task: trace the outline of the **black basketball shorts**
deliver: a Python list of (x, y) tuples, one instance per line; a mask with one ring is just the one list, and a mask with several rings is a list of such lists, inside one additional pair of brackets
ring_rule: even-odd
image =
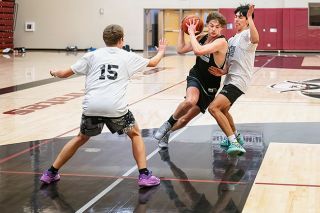
[(103, 128), (105, 124), (111, 132), (111, 133), (115, 133), (116, 131), (119, 135), (120, 134), (126, 133), (131, 130), (135, 123), (135, 119), (133, 115), (129, 110), (126, 114), (120, 117), (109, 117), (91, 116), (87, 116), (83, 114), (82, 115), (81, 123), (80, 128), (80, 132), (85, 135), (90, 136), (95, 136), (101, 134)]
[(220, 92), (218, 93), (221, 94), (228, 98), (228, 99), (231, 103), (231, 106), (241, 95), (245, 94), (242, 91), (235, 86), (231, 84), (226, 84), (228, 85), (224, 85), (224, 86)]
[(199, 106), (201, 112), (204, 114), (207, 108), (213, 100), (217, 91), (217, 89), (215, 88), (211, 89), (213, 90), (209, 92), (208, 90), (208, 93), (204, 87), (203, 87), (198, 79), (192, 76), (187, 76), (187, 88), (192, 87), (197, 87), (200, 93), (199, 99), (197, 103), (197, 106)]

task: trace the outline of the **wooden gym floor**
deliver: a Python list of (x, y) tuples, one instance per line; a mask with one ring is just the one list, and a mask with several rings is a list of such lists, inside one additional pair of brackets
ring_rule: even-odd
[[(149, 189), (139, 189), (136, 180), (138, 174), (132, 157), (130, 143), (127, 137), (110, 134), (107, 129), (100, 135), (91, 139), (61, 170), (61, 182), (43, 187), (39, 181), (42, 171), (49, 167), (65, 143), (79, 131), (84, 82), (84, 76), (61, 80), (50, 77), (49, 70), (68, 67), (85, 53), (68, 54), (64, 52), (44, 52), (30, 51), (23, 55), (0, 55), (0, 204), (1, 212), (320, 212), (320, 171), (318, 167), (320, 146), (319, 132), (320, 126), (320, 54), (271, 54), (257, 53), (255, 65), (255, 73), (249, 91), (237, 101), (231, 111), (239, 129), (245, 137), (247, 154), (237, 159), (228, 158), (217, 144), (224, 135), (208, 112), (195, 118), (188, 126), (174, 134), (171, 138), (168, 150), (159, 150), (152, 136), (153, 132), (167, 119), (183, 99), (186, 85), (185, 78), (196, 58), (191, 55), (168, 55), (157, 68), (146, 69), (133, 77), (129, 86), (128, 98), (131, 110), (135, 116), (144, 136), (147, 150), (149, 168), (162, 179), (161, 186)], [(280, 93), (279, 90), (295, 90)], [(310, 84), (314, 87), (304, 87)]]

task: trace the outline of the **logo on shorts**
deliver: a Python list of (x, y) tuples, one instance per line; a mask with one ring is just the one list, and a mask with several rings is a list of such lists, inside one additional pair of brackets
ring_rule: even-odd
[(208, 92), (212, 93), (216, 91), (215, 90), (214, 88), (208, 88)]
[(229, 92), (227, 90), (223, 89), (222, 88), (221, 93), (223, 93), (227, 94)]

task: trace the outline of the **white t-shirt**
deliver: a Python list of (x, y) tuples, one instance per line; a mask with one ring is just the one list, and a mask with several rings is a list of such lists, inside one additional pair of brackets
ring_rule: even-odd
[(149, 59), (146, 59), (132, 52), (128, 52), (122, 49), (115, 47), (105, 47), (86, 54), (74, 64), (70, 67), (75, 74), (86, 75), (85, 94), (83, 102), (83, 114), (89, 116), (118, 117), (122, 116), (128, 112), (127, 104), (128, 105), (126, 96), (129, 79), (132, 75), (146, 67), (149, 63)]
[(255, 52), (258, 45), (251, 43), (250, 38), (250, 30), (244, 30), (228, 40), (228, 45), (229, 47), (227, 64), (229, 68), (228, 74), (226, 76), (224, 83), (224, 85), (231, 84), (235, 86), (243, 92), (246, 92), (249, 84), (252, 77), (255, 57)]

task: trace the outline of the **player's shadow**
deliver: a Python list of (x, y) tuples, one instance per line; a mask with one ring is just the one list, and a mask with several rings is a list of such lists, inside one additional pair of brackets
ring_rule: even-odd
[(141, 188), (139, 189), (138, 204), (134, 210), (133, 212), (136, 213), (146, 213), (148, 208), (147, 209), (147, 204), (152, 198), (154, 194), (158, 191), (160, 187), (159, 186), (155, 186), (153, 187), (147, 187)]
[[(235, 203), (234, 199), (234, 195), (237, 194), (236, 190), (239, 183), (242, 178), (245, 174), (245, 170), (241, 168), (238, 165), (239, 159), (238, 157), (230, 158), (230, 157), (224, 161), (222, 165), (219, 166), (218, 170), (224, 169), (224, 171), (222, 175), (221, 182), (218, 186), (218, 199), (213, 207), (214, 212), (241, 212), (240, 206)], [(215, 168), (214, 166), (213, 171), (214, 173)]]
[[(176, 178), (183, 180), (178, 182), (182, 187), (184, 191), (184, 199), (181, 195), (181, 193), (177, 193), (172, 183), (170, 180), (162, 181), (162, 186), (164, 186), (166, 191), (169, 196), (170, 200), (172, 200), (179, 211), (180, 212), (199, 212), (203, 213), (212, 212), (241, 212), (235, 204), (232, 197), (233, 193), (237, 186), (237, 184), (241, 179), (245, 173), (244, 170), (236, 168), (237, 162), (231, 160), (227, 160), (225, 172), (223, 177), (220, 182), (218, 186), (218, 193), (216, 200), (215, 204), (212, 204), (206, 197), (205, 193), (199, 193), (196, 188), (192, 185), (190, 181), (185, 181), (189, 179), (188, 178), (184, 171), (177, 167), (174, 162), (171, 161), (168, 149), (161, 149), (159, 152), (162, 161), (166, 162), (169, 167)], [(190, 202), (186, 202), (185, 196), (187, 196)]]
[(51, 184), (45, 184), (41, 185), (39, 192), (40, 192), (40, 196), (44, 197), (42, 198), (47, 198), (51, 200), (52, 201), (52, 205), (56, 210), (56, 212), (74, 212), (76, 211), (71, 205), (67, 203), (65, 199), (59, 192), (57, 183), (53, 183)]

